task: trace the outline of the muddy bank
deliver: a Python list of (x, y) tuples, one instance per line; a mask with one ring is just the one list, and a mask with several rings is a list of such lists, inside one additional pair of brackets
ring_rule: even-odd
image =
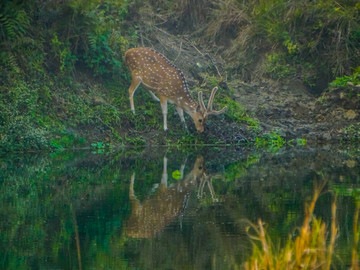
[(297, 138), (303, 138), (313, 142), (333, 142), (350, 139), (346, 136), (346, 130), (350, 125), (355, 124), (359, 121), (359, 101), (357, 97), (348, 97), (343, 90), (329, 90), (319, 97), (312, 94), (300, 82), (292, 82), (281, 85), (278, 83), (246, 84), (237, 82), (233, 85), (236, 90), (235, 95), (235, 100), (245, 106), (251, 114), (258, 118), (265, 133), (275, 129), (283, 136), (290, 139)]

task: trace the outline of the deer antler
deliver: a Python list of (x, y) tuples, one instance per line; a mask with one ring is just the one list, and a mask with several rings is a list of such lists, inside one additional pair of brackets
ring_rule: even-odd
[(203, 99), (203, 95), (202, 91), (199, 91), (198, 94), (198, 98), (200, 107), (200, 111), (203, 113), (205, 113), (207, 110), (204, 103)]
[(227, 108), (227, 106), (218, 111), (213, 110), (212, 106), (215, 95), (218, 89), (218, 87), (214, 87), (212, 90), (211, 94), (209, 99), (207, 109), (205, 106), (203, 99), (203, 94), (201, 90), (198, 94), (199, 103), (201, 112), (202, 112), (207, 115), (214, 114), (220, 114), (224, 112)]

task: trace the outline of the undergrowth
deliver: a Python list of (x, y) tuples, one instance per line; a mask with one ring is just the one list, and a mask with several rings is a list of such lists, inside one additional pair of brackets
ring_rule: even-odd
[[(159, 104), (151, 100), (145, 91), (137, 91), (135, 98), (137, 114), (132, 116), (129, 106), (127, 89), (130, 83), (130, 74), (124, 63), (123, 55), (128, 48), (139, 46), (145, 39), (152, 40), (146, 35), (161, 25), (174, 33), (189, 34), (189, 38), (203, 46), (213, 47), (227, 62), (228, 79), (239, 76), (246, 79), (264, 75), (277, 80), (300, 79), (310, 87), (315, 88), (334, 79), (333, 86), (356, 88), (359, 83), (358, 69), (351, 69), (359, 63), (360, 24), (359, 3), (352, 1), (295, 1), (271, 0), (247, 1), (225, 0), (216, 2), (183, 0), (176, 2), (166, 1), (93, 0), (45, 1), (14, 1), (6, 0), (0, 2), (0, 136), (1, 142), (0, 151), (30, 151), (44, 149), (59, 149), (87, 145), (96, 142), (127, 144), (141, 144), (149, 142), (157, 144), (169, 144), (206, 143), (201, 136), (185, 134), (177, 116), (172, 117), (175, 109), (169, 108), (169, 127), (175, 128), (172, 132), (163, 136), (161, 110)], [(195, 74), (203, 79), (206, 89), (221, 86), (214, 103), (218, 106), (229, 106), (224, 115), (216, 119), (221, 125), (233, 124), (239, 127), (245, 126), (251, 136), (260, 138), (261, 129), (258, 120), (232, 99), (233, 91), (226, 88), (222, 76)], [(156, 131), (157, 135), (146, 139), (142, 134)], [(229, 132), (218, 128), (209, 121), (215, 131)], [(222, 142), (223, 138), (212, 138), (210, 142)], [(271, 141), (281, 144), (281, 139)]]
[[(200, 43), (216, 49), (228, 62), (229, 77), (239, 76), (243, 79), (250, 80), (260, 77), (264, 74), (274, 79), (291, 80), (300, 80), (314, 91), (325, 90), (328, 83), (336, 77), (348, 74), (352, 68), (357, 66), (359, 61), (360, 23), (360, 5), (357, 1), (337, 0), (298, 1), (294, 0), (287, 1), (281, 0), (265, 0), (251, 1), (223, 0), (215, 2), (206, 2), (201, 5), (194, 5), (189, 9), (192, 1), (182, 0), (178, 4), (158, 6), (152, 8), (150, 4), (143, 15), (145, 19), (152, 14), (152, 18), (155, 23), (161, 23), (169, 26), (169, 31), (175, 24), (183, 33), (191, 35), (200, 41)], [(155, 16), (158, 12), (162, 16)]]
[(339, 89), (339, 88), (348, 90), (348, 92), (353, 91), (357, 91), (357, 95), (358, 94), (360, 93), (360, 66), (357, 67), (353, 69), (353, 73), (349, 75), (345, 75), (341, 77), (338, 77), (329, 84), (329, 88), (332, 89)]
[[(0, 7), (0, 120), (0, 152), (19, 151), (31, 151), (45, 149), (60, 149), (76, 147), (88, 147), (111, 144), (129, 145), (160, 144), (204, 144), (204, 138), (194, 134), (186, 133), (178, 117), (174, 116), (175, 110), (173, 106), (169, 106), (169, 127), (172, 131), (164, 134), (162, 130), (162, 117), (160, 105), (151, 99), (150, 95), (140, 87), (135, 96), (136, 115), (131, 114), (128, 97), (128, 89), (131, 79), (129, 72), (124, 62), (123, 55), (128, 48), (137, 46), (139, 37), (137, 27), (133, 22), (136, 18), (138, 2), (109, 0), (99, 1), (70, 0), (63, 2), (30, 1), (26, 2), (2, 1)], [(232, 103), (226, 117), (231, 121), (247, 122), (252, 125), (244, 112), (222, 93), (222, 104)], [(154, 132), (158, 133), (152, 137), (144, 138), (143, 134)], [(218, 80), (213, 76), (212, 80), (215, 84)]]

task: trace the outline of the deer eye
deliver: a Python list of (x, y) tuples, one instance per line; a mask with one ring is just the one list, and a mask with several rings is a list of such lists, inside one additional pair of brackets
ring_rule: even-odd
[(203, 120), (201, 119), (197, 120), (201, 123)]

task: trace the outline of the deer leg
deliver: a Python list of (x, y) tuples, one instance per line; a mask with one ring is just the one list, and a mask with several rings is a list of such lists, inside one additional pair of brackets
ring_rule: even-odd
[(167, 186), (168, 179), (167, 166), (167, 160), (166, 156), (164, 156), (163, 161), (163, 172), (161, 180), (161, 184), (165, 189)]
[(135, 200), (133, 199), (137, 199), (136, 198), (134, 191), (134, 187), (135, 173), (133, 173), (131, 177), (129, 192), (129, 198)]
[(163, 117), (163, 123), (164, 131), (167, 131), (167, 99), (165, 97), (161, 96), (160, 97), (160, 101)]
[(133, 97), (136, 90), (141, 83), (142, 82), (141, 78), (136, 76), (132, 76), (132, 82), (129, 88), (129, 95), (131, 110), (133, 113), (134, 115), (135, 113), (134, 102)]
[(131, 177), (130, 185), (129, 190), (129, 199), (132, 207), (132, 211), (131, 215), (133, 215), (137, 216), (141, 213), (142, 207), (139, 200), (136, 197), (134, 190), (135, 173), (134, 171)]
[(151, 91), (148, 91), (154, 100), (158, 102), (160, 101), (158, 97)]
[(184, 125), (186, 130), (188, 131), (188, 130), (185, 120), (184, 116), (184, 112), (182, 108), (178, 107), (176, 107), (177, 112), (180, 117), (181, 121), (181, 123), (182, 121)]
[(212, 180), (209, 176), (209, 180), (208, 178), (207, 181), (208, 186), (213, 202), (216, 202), (217, 201), (214, 189), (212, 184)]
[(188, 158), (186, 158), (183, 163), (182, 163), (179, 171), (180, 173), (180, 178), (178, 179), (183, 179), (184, 177), (184, 172), (185, 166), (187, 159)]

